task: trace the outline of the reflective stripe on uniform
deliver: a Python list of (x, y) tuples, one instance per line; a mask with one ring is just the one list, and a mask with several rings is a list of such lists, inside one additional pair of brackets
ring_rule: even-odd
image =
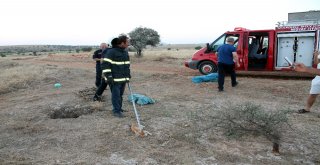
[(130, 64), (130, 61), (124, 61), (120, 62), (114, 61), (108, 58), (103, 58), (103, 62), (104, 61), (108, 62), (112, 64), (119, 65)]
[(117, 78), (113, 79), (115, 82), (128, 81), (131, 79), (129, 78)]
[(112, 60), (107, 58), (103, 58), (103, 62), (104, 61), (111, 63), (114, 62)]
[(106, 69), (102, 71), (104, 73), (111, 72), (111, 69)]

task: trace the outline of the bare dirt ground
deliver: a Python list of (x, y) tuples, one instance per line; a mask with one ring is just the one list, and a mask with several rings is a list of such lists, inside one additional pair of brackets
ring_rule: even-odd
[[(94, 90), (95, 69), (90, 54), (60, 54), (44, 56), (30, 57), (25, 56), (0, 58), (1, 79), (0, 92), (0, 164), (173, 164), (196, 164), (200, 165), (213, 164), (320, 164), (320, 132), (319, 103), (314, 104), (313, 112), (304, 115), (293, 113), (303, 107), (310, 87), (310, 79), (282, 79), (238, 77), (239, 85), (233, 89), (230, 84), (230, 77), (226, 77), (225, 92), (221, 93), (217, 92), (217, 83), (211, 83), (193, 84), (190, 79), (200, 73), (184, 67), (183, 63), (187, 56), (190, 57), (193, 51), (178, 50), (174, 55), (169, 51), (164, 51), (155, 55), (151, 52), (146, 51), (143, 58), (131, 57), (132, 85), (134, 92), (146, 95), (156, 100), (156, 104), (137, 107), (141, 115), (141, 122), (152, 135), (142, 138), (136, 136), (129, 131), (129, 125), (135, 121), (132, 105), (129, 101), (124, 101), (125, 118), (121, 119), (113, 117), (111, 113), (112, 108), (110, 90), (105, 90), (103, 102), (91, 102)], [(217, 111), (231, 104), (235, 105), (249, 102), (260, 105), (267, 110), (274, 111), (288, 109), (292, 112), (288, 116), (291, 129), (283, 130), (284, 134), (280, 146), (280, 157), (272, 154), (272, 143), (263, 137), (257, 137), (249, 135), (240, 139), (230, 139), (224, 136), (223, 132), (211, 127), (209, 116)], [(58, 89), (54, 88), (56, 82), (62, 83), (62, 87)], [(124, 100), (127, 100), (128, 90), (125, 91)]]

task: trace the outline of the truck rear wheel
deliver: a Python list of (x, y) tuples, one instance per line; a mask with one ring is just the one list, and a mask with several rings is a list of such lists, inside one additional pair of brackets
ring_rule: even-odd
[(212, 73), (216, 73), (218, 69), (216, 64), (212, 63), (214, 62), (207, 61), (203, 61), (205, 62), (200, 63), (199, 68), (200, 73), (204, 74), (205, 75)]

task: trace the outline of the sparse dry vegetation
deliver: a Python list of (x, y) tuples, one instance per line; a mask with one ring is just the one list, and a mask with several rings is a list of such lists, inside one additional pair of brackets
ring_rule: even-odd
[(266, 110), (260, 105), (256, 105), (249, 102), (238, 105), (233, 105), (229, 102), (228, 106), (216, 111), (213, 117), (213, 123), (212, 127), (217, 128), (221, 128), (226, 136), (238, 139), (242, 137), (247, 135), (262, 136), (269, 140), (273, 145), (273, 151), (278, 154), (279, 152), (279, 147), (281, 140), (282, 136), (290, 127), (287, 116), (290, 112), (289, 110), (281, 109), (274, 111), (270, 110)]
[(52, 77), (55, 73), (56, 72), (53, 70), (47, 69), (42, 66), (38, 66), (28, 65), (23, 64), (14, 62), (2, 62), (1, 67), (1, 71), (0, 78), (2, 82), (0, 85), (0, 94), (3, 94), (15, 91), (20, 89), (24, 89), (29, 88), (33, 85), (37, 84), (41, 84), (41, 80), (42, 81), (46, 78), (47, 78), (51, 75)]
[(92, 46), (78, 46), (60, 45), (19, 45), (15, 46), (0, 46), (0, 55), (6, 56), (7, 55), (22, 55), (27, 54), (37, 56), (37, 55), (53, 53), (69, 52), (70, 53), (72, 52), (77, 53), (81, 50), (85, 52), (86, 51), (90, 51), (94, 49), (94, 50), (99, 48), (99, 46), (98, 45)]
[[(320, 164), (320, 133), (319, 102), (315, 103), (311, 113), (300, 115), (292, 112), (303, 107), (309, 90), (310, 80), (299, 79), (281, 79), (242, 77), (238, 77), (239, 86), (232, 88), (230, 78), (226, 77), (225, 92), (217, 93), (217, 83), (193, 84), (190, 79), (200, 73), (183, 67), (183, 62), (195, 52), (193, 44), (189, 49), (179, 48), (179, 51), (163, 49), (147, 49), (143, 58), (136, 58), (131, 54), (132, 87), (134, 92), (146, 95), (156, 100), (156, 104), (137, 107), (141, 115), (141, 122), (152, 135), (144, 138), (137, 137), (129, 131), (129, 125), (135, 121), (131, 103), (127, 101), (128, 91), (124, 93), (123, 109), (127, 110), (125, 119), (119, 119), (112, 116), (111, 94), (108, 88), (104, 93), (103, 102), (93, 102), (89, 99), (93, 96), (95, 75), (94, 63), (91, 58), (91, 54), (55, 54), (39, 56), (0, 57), (1, 80), (0, 91), (0, 164), (204, 164)], [(280, 156), (273, 155), (271, 141), (265, 135), (269, 132), (273, 135), (272, 129), (285, 134), (280, 139)], [(251, 134), (246, 131), (238, 132), (240, 127), (257, 130), (257, 134)], [(229, 135), (245, 135), (241, 138), (229, 138), (224, 135), (229, 128)], [(53, 87), (56, 82), (62, 83), (62, 87), (58, 89)], [(290, 125), (290, 129), (281, 126), (281, 122)], [(228, 119), (233, 119), (237, 124), (228, 124)], [(247, 107), (246, 102), (253, 103)]]

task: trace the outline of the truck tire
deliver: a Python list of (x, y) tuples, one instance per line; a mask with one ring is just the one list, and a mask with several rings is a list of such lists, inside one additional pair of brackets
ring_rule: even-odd
[(199, 65), (199, 69), (200, 73), (206, 75), (212, 73), (216, 73), (218, 69), (216, 64), (212, 63), (214, 62), (207, 61), (203, 61), (205, 62), (201, 62)]

